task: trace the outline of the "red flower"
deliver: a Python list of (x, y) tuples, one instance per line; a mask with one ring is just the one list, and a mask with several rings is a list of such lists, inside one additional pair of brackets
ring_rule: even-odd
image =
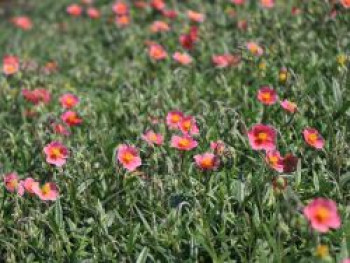
[(248, 132), (248, 136), (249, 142), (253, 150), (264, 150), (268, 151), (273, 150), (276, 148), (276, 138), (277, 134), (275, 129), (272, 127), (268, 125), (260, 124), (255, 124)]
[(198, 38), (198, 28), (194, 26), (192, 26), (188, 34), (184, 34), (180, 36), (179, 40), (182, 47), (189, 50), (192, 49), (194, 45)]
[(267, 87), (261, 87), (258, 92), (257, 97), (260, 102), (265, 105), (272, 105), (276, 103), (278, 97), (276, 92), (274, 89)]

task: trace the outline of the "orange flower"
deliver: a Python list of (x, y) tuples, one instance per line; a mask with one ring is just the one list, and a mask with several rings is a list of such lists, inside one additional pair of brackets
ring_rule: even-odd
[(127, 4), (125, 2), (121, 1), (116, 1), (113, 6), (112, 9), (115, 14), (119, 16), (124, 16), (129, 14), (129, 8)]
[(347, 9), (350, 8), (350, 0), (340, 0), (342, 5), (343, 5), (343, 7)]
[(82, 13), (82, 7), (80, 5), (76, 4), (72, 4), (68, 6), (66, 10), (69, 15), (77, 17), (81, 15)]
[(187, 11), (187, 16), (191, 21), (195, 22), (200, 23), (204, 22), (205, 18), (204, 14), (190, 10)]
[(9, 55), (3, 57), (3, 73), (6, 75), (12, 75), (18, 72), (19, 70), (19, 61), (18, 57)]
[(152, 59), (157, 61), (166, 59), (168, 55), (164, 48), (161, 45), (157, 44), (152, 44), (151, 46), (150, 44), (148, 51), (149, 55)]
[(195, 162), (198, 167), (199, 168), (204, 171), (212, 170), (216, 170), (218, 167), (220, 163), (220, 161), (217, 157), (217, 156), (212, 153), (205, 153), (201, 155), (199, 154), (198, 154), (194, 156)]
[(179, 63), (183, 65), (187, 65), (191, 64), (193, 60), (191, 56), (189, 54), (185, 53), (175, 52), (173, 55), (173, 59)]
[(123, 15), (121, 16), (117, 16), (115, 20), (116, 24), (121, 27), (125, 27), (129, 25), (130, 23), (130, 17), (127, 15)]

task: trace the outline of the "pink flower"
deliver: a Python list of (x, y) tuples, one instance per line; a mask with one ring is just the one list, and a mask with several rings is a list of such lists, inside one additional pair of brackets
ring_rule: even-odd
[(186, 135), (181, 137), (182, 136), (179, 136), (173, 135), (171, 139), (171, 147), (184, 151), (189, 151), (197, 147), (199, 143), (189, 136)]
[(162, 10), (162, 13), (164, 17), (172, 19), (175, 19), (178, 15), (177, 11), (173, 10)]
[(186, 135), (188, 134), (192, 135), (196, 135), (199, 134), (199, 129), (196, 122), (195, 118), (192, 116), (183, 116), (181, 120), (178, 124), (178, 128), (180, 129), (182, 133)]
[(68, 93), (66, 93), (59, 98), (59, 102), (60, 102), (62, 107), (66, 109), (70, 109), (76, 106), (79, 102), (80, 101), (78, 97), (72, 94)]
[(294, 113), (297, 111), (297, 105), (293, 102), (290, 101), (286, 99), (284, 100), (280, 103), (280, 104), (283, 109), (287, 111), (287, 112)]
[[(344, 259), (342, 263), (350, 263), (350, 258), (346, 259)], [(350, 4), (349, 2), (349, 6), (350, 8)]]
[(261, 88), (260, 88), (258, 92), (257, 97), (260, 102), (265, 105), (272, 105), (276, 103), (278, 97), (276, 92), (274, 89), (267, 87), (269, 86), (265, 86)]
[(129, 171), (133, 171), (142, 164), (141, 158), (140, 158), (138, 149), (136, 147), (127, 145), (125, 144), (121, 144), (118, 148), (117, 157), (118, 161), (123, 165), (123, 167)]
[(223, 154), (223, 153), (225, 149), (225, 143), (223, 141), (219, 140), (217, 141), (210, 142), (210, 147), (214, 152), (214, 153), (219, 155)]
[(50, 164), (52, 164), (58, 167), (59, 167), (63, 166), (66, 162), (66, 161), (69, 156), (68, 148), (61, 143), (57, 141), (53, 141), (45, 146), (44, 148), (44, 152), (46, 156), (46, 162)]
[(303, 132), (304, 139), (308, 145), (309, 145), (317, 149), (322, 149), (324, 146), (325, 142), (323, 138), (316, 129), (310, 128), (305, 128)]
[(255, 124), (248, 132), (248, 137), (250, 145), (251, 145), (252, 149), (257, 150), (263, 150), (270, 151), (275, 149), (276, 147), (276, 139), (277, 135), (276, 130), (272, 127), (268, 125), (260, 124)]
[(172, 111), (168, 113), (166, 119), (167, 126), (171, 129), (178, 129), (178, 125), (181, 121), (184, 116), (184, 114), (182, 112), (178, 111)]
[(23, 97), (28, 101), (36, 105), (40, 103), (48, 104), (49, 103), (51, 99), (51, 95), (49, 91), (43, 88), (39, 89), (35, 89), (31, 91), (26, 89), (23, 89), (22, 92)]
[(23, 186), (26, 192), (30, 194), (35, 194), (34, 189), (35, 191), (35, 188), (39, 187), (39, 183), (34, 180), (33, 178), (29, 177), (27, 178), (26, 179), (21, 182), (23, 182)]
[(59, 192), (58, 188), (56, 184), (52, 182), (47, 182), (49, 183), (45, 183), (40, 189), (39, 184), (34, 184), (32, 190), (41, 200), (46, 201), (54, 201), (58, 198), (59, 194)]
[(164, 0), (151, 0), (150, 4), (152, 8), (154, 8), (156, 10), (161, 11), (165, 9), (166, 8), (166, 4), (165, 4)]
[(317, 198), (312, 200), (308, 205), (304, 207), (303, 213), (307, 220), (311, 223), (311, 227), (317, 231), (322, 233), (329, 232), (330, 228), (337, 229), (341, 227), (341, 221), (339, 215), (337, 211), (336, 203), (331, 200), (323, 198)]
[(89, 7), (86, 12), (87, 12), (87, 15), (92, 19), (96, 19), (100, 18), (100, 11), (96, 8), (93, 7)]
[(241, 57), (237, 55), (225, 54), (221, 54), (223, 55), (213, 55), (212, 57), (212, 61), (215, 66), (219, 68), (225, 68), (230, 66), (234, 66), (239, 64), (241, 60)]
[(283, 162), (283, 158), (281, 156), (279, 151), (273, 150), (272, 151), (268, 151), (266, 154), (266, 161), (270, 166), (271, 167), (275, 170), (279, 172), (283, 172), (284, 166)]
[(166, 22), (162, 21), (154, 21), (150, 27), (150, 31), (153, 33), (163, 32), (167, 32), (170, 31), (170, 27), (169, 26)]
[(250, 52), (252, 54), (255, 56), (261, 56), (263, 54), (263, 50), (262, 47), (260, 47), (257, 43), (250, 41), (251, 42), (247, 42), (246, 46), (247, 48)]
[(24, 30), (27, 31), (31, 29), (32, 29), (33, 25), (32, 22), (30, 18), (26, 16), (17, 16), (12, 18), (11, 21), (15, 26)]
[(175, 52), (173, 55), (173, 59), (179, 63), (183, 65), (187, 65), (191, 64), (193, 60), (191, 56), (189, 54), (185, 53)]
[(262, 7), (267, 8), (273, 8), (275, 4), (275, 0), (260, 0), (260, 3)]
[(69, 5), (66, 9), (66, 10), (69, 15), (77, 17), (81, 15), (82, 11), (82, 9), (80, 5), (76, 4), (73, 4)]
[(8, 191), (13, 193), (13, 192), (17, 191), (18, 195), (21, 196), (25, 193), (24, 192), (23, 186), (20, 182), (17, 173), (13, 172), (12, 173), (6, 174), (4, 176), (4, 181), (5, 187)]
[(220, 161), (217, 157), (217, 156), (212, 153), (205, 153), (201, 155), (199, 154), (198, 154), (194, 156), (195, 164), (196, 162), (197, 167), (204, 171), (212, 170), (216, 170), (218, 167), (220, 163)]
[(76, 126), (81, 124), (83, 120), (79, 117), (77, 113), (73, 111), (68, 111), (64, 113), (61, 116), (62, 121), (69, 126)]
[(187, 16), (191, 21), (195, 22), (200, 23), (204, 22), (205, 18), (205, 15), (201, 13), (190, 10), (187, 11)]
[(280, 152), (276, 150), (271, 150), (273, 151), (268, 151), (266, 154), (266, 161), (269, 165), (270, 167), (279, 172), (290, 173), (295, 171), (298, 162), (298, 158), (291, 154), (287, 154), (285, 157), (281, 157)]
[(59, 123), (52, 123), (51, 126), (53, 130), (54, 133), (66, 136), (69, 136), (70, 134), (70, 132), (63, 124)]
[(127, 4), (125, 2), (121, 1), (117, 1), (113, 4), (112, 9), (113, 11), (116, 15), (121, 16), (125, 16), (129, 14), (129, 8)]
[(3, 73), (6, 75), (12, 75), (18, 72), (19, 70), (20, 65), (19, 64), (19, 58), (15, 56), (9, 55), (7, 55), (3, 57)]
[(160, 134), (155, 133), (154, 131), (150, 130), (151, 131), (147, 131), (144, 135), (143, 133), (142, 138), (144, 140), (151, 145), (155, 145), (154, 144), (158, 145), (162, 145), (164, 140), (163, 136)]

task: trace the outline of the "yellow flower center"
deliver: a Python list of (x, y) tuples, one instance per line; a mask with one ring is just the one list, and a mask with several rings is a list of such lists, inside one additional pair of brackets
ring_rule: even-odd
[(213, 160), (214, 162), (213, 158), (208, 157), (204, 157), (206, 158), (203, 158), (201, 162), (201, 166), (204, 168), (211, 168), (213, 165)]
[(45, 184), (41, 189), (41, 191), (43, 195), (47, 195), (50, 191), (51, 189), (49, 184)]
[(123, 156), (122, 158), (125, 163), (129, 163), (134, 159), (134, 155), (132, 153), (128, 152), (126, 152)]
[(322, 259), (323, 259), (329, 256), (329, 249), (327, 245), (318, 245), (316, 251), (316, 256)]
[(311, 142), (316, 142), (318, 138), (317, 134), (313, 133), (309, 135), (308, 138)]
[(263, 132), (260, 132), (258, 135), (258, 139), (262, 141), (266, 141), (268, 137), (267, 133)]
[(190, 141), (186, 138), (183, 138), (179, 140), (179, 146), (182, 147), (188, 147), (190, 145)]
[(325, 207), (321, 207), (317, 209), (315, 216), (316, 220), (320, 223), (324, 223), (329, 219), (330, 215), (330, 211)]

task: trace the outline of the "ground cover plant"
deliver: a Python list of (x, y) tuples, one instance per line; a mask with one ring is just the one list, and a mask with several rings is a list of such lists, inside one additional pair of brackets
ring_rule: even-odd
[(0, 192), (0, 262), (350, 262), (350, 206), (350, 77), (349, 72), (350, 24), (350, 1), (346, 0), (217, 0), (149, 1), (69, 0), (0, 1), (0, 55), (1, 61), (0, 88), (0, 170), (2, 181)]

